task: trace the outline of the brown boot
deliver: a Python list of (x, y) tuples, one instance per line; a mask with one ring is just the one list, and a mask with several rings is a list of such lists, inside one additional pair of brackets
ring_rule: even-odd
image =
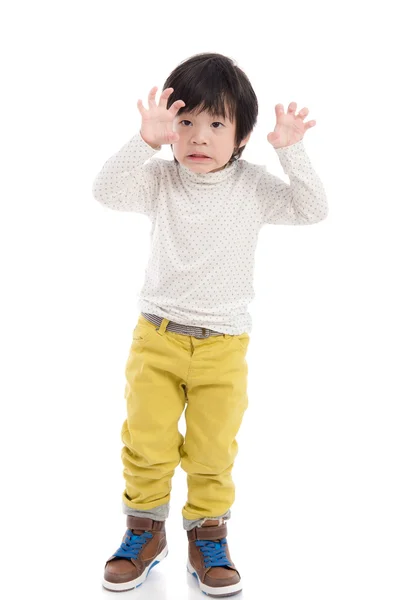
[(232, 596), (240, 592), (242, 588), (240, 575), (231, 559), (226, 539), (227, 533), (227, 525), (221, 520), (206, 520), (201, 527), (197, 527), (187, 532), (189, 543), (188, 571), (197, 578), (201, 591), (212, 597)]
[(103, 581), (103, 587), (112, 591), (124, 591), (138, 587), (144, 582), (150, 570), (168, 554), (165, 529), (165, 521), (157, 521), (147, 518), (141, 518), (127, 515), (127, 530), (123, 538), (120, 548), (106, 562)]

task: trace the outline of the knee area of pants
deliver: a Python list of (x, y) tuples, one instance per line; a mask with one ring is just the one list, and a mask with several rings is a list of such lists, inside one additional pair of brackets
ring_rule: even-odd
[(192, 475), (211, 477), (219, 477), (231, 471), (233, 467), (233, 462), (217, 463), (210, 459), (210, 463), (206, 464), (194, 461), (189, 458), (182, 458), (181, 465), (183, 469), (187, 474)]

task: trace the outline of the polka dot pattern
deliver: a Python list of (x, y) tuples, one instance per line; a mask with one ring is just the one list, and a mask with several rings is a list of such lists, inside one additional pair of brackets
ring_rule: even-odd
[(252, 321), (248, 306), (254, 298), (253, 280), (254, 258), (259, 231), (264, 224), (305, 225), (316, 223), (326, 218), (328, 211), (326, 196), (322, 183), (312, 166), (301, 141), (293, 145), (276, 150), (283, 168), (290, 180), (290, 185), (268, 172), (264, 166), (250, 163), (242, 159), (215, 173), (195, 173), (185, 166), (174, 161), (153, 157), (158, 151), (149, 146), (138, 133), (107, 161), (93, 182), (93, 195), (98, 202), (114, 210), (131, 211), (147, 215), (151, 220), (151, 250), (144, 283), (138, 301), (139, 312), (155, 314), (181, 324), (203, 327), (233, 335), (252, 331)]

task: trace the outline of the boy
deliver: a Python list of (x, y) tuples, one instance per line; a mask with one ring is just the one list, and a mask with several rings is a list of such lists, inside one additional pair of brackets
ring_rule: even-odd
[[(210, 53), (196, 55), (183, 62), (168, 76), (157, 105), (155, 86), (149, 93), (147, 110), (140, 99), (137, 104), (142, 118), (141, 130), (105, 164), (93, 183), (93, 196), (108, 208), (145, 214), (152, 220), (151, 254), (139, 303), (141, 312), (134, 332), (126, 369), (127, 418), (122, 425), (122, 457), (126, 487), (122, 497), (128, 527), (119, 549), (106, 561), (103, 584), (108, 590), (120, 591), (135, 588), (145, 580), (151, 568), (167, 555), (165, 521), (168, 516), (172, 474), (180, 462), (187, 474), (188, 498), (181, 514), (189, 542), (188, 571), (197, 577), (201, 591), (214, 597), (230, 596), (242, 591), (241, 578), (231, 558), (227, 543), (227, 525), (235, 491), (231, 473), (237, 450), (236, 436), (248, 403), (246, 357), (252, 320), (246, 308), (253, 298), (252, 275), (258, 232), (264, 224), (308, 225), (325, 219), (328, 211), (324, 187), (312, 167), (302, 142), (305, 131), (315, 125), (315, 121), (303, 122), (309, 110), (304, 108), (296, 115), (296, 103), (291, 103), (286, 114), (282, 105), (276, 105), (276, 129), (267, 136), (291, 181), (289, 185), (266, 171), (265, 167), (239, 160), (257, 121), (258, 107), (256, 96), (247, 76), (228, 57)], [(174, 161), (152, 158), (163, 144), (171, 144)], [(178, 431), (178, 422), (185, 409), (186, 437)]]

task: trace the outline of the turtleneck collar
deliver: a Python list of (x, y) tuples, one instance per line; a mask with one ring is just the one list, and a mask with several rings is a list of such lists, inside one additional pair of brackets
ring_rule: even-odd
[(184, 181), (196, 183), (201, 184), (215, 184), (225, 180), (231, 177), (235, 173), (237, 165), (237, 160), (230, 164), (230, 165), (219, 171), (207, 173), (196, 173), (192, 171), (187, 167), (181, 163), (177, 163), (176, 166), (182, 180)]

